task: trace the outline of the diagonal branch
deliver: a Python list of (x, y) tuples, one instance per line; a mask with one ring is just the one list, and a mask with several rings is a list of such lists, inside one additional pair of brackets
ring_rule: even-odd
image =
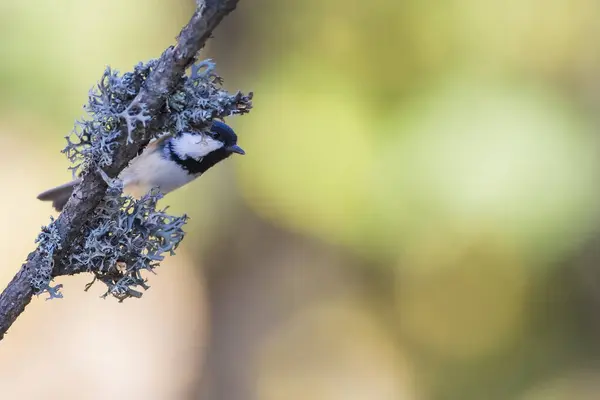
[[(59, 275), (60, 260), (64, 258), (69, 250), (69, 246), (81, 234), (81, 230), (89, 215), (98, 205), (107, 191), (107, 183), (99, 172), (93, 170), (87, 173), (60, 215), (54, 224), (58, 238), (58, 250), (49, 257), (44, 247), (40, 245), (28, 255), (26, 262), (0, 295), (0, 341), (9, 328), (30, 302), (35, 291), (30, 278), (35, 271), (45, 268), (54, 269), (53, 276)], [(226, 15), (235, 9), (239, 0), (205, 0), (198, 8), (188, 23), (182, 30), (177, 38), (177, 44), (165, 50), (161, 56), (156, 67), (151, 71), (142, 88), (131, 104), (144, 105), (145, 116), (151, 119), (158, 119), (168, 97), (172, 94), (185, 71), (195, 60), (197, 54), (204, 46), (214, 29)], [(151, 131), (148, 127), (152, 123), (145, 125), (139, 124), (129, 133), (127, 127), (123, 127), (118, 138), (112, 163), (103, 169), (109, 177), (116, 177), (152, 138)]]

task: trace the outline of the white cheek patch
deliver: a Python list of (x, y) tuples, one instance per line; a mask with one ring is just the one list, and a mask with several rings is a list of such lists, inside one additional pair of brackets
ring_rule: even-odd
[(210, 153), (222, 147), (224, 143), (213, 139), (207, 135), (184, 133), (182, 135), (173, 141), (173, 149), (181, 159), (192, 158), (198, 160)]

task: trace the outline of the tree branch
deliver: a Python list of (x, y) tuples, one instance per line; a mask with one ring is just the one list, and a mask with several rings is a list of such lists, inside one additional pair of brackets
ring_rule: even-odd
[[(111, 178), (116, 177), (152, 138), (152, 126), (157, 126), (163, 112), (166, 100), (175, 90), (186, 70), (194, 61), (199, 50), (204, 47), (213, 30), (227, 14), (235, 9), (239, 0), (205, 0), (198, 8), (188, 23), (179, 34), (176, 45), (165, 50), (145, 81), (143, 86), (130, 105), (142, 106), (146, 117), (150, 118), (151, 122), (145, 125), (138, 123), (130, 133), (125, 126), (120, 128), (120, 134), (115, 141), (116, 145), (111, 164), (102, 169)], [(90, 170), (84, 176), (82, 181), (58, 218), (53, 224), (54, 231), (58, 238), (56, 251), (50, 254), (41, 244), (29, 254), (26, 261), (7, 287), (0, 295), (0, 340), (29, 303), (36, 291), (31, 282), (32, 273), (49, 267), (53, 277), (75, 272), (66, 270), (61, 263), (69, 253), (70, 246), (82, 233), (82, 228), (106, 194), (108, 186), (105, 180), (97, 170)]]

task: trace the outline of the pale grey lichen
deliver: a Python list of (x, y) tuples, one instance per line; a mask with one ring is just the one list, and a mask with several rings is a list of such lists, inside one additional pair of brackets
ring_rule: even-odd
[[(82, 174), (92, 169), (100, 168), (111, 164), (116, 140), (121, 133), (121, 125), (126, 124), (128, 135), (128, 142), (132, 141), (131, 133), (138, 123), (145, 126), (151, 119), (144, 105), (134, 100), (151, 71), (157, 66), (157, 60), (152, 60), (145, 64), (139, 63), (133, 71), (120, 76), (119, 72), (107, 67), (96, 88), (90, 90), (88, 103), (85, 108), (91, 119), (78, 121), (71, 135), (66, 137), (67, 145), (63, 151), (71, 161), (73, 174)], [(190, 74), (182, 77), (173, 93), (168, 97), (158, 125), (153, 128), (157, 132), (181, 132), (189, 130), (205, 130), (213, 119), (247, 113), (251, 109), (253, 93), (245, 95), (240, 92), (232, 94), (221, 88), (223, 81), (215, 72), (215, 64), (209, 59), (193, 65), (190, 69)]]
[(61, 248), (60, 241), (60, 237), (53, 218), (48, 226), (42, 227), (41, 232), (36, 239), (36, 242), (40, 248), (43, 259), (41, 266), (31, 273), (31, 283), (36, 293), (40, 293), (47, 292), (51, 296), (47, 299), (58, 298), (63, 298), (60, 292), (61, 284), (53, 286), (51, 285), (53, 266), (54, 268), (54, 253)]
[[(201, 62), (191, 68), (190, 74), (182, 76), (163, 108), (151, 116), (145, 105), (135, 100), (149, 75), (159, 65), (155, 59), (147, 63), (135, 65), (134, 71), (122, 75), (108, 67), (96, 87), (90, 91), (86, 110), (90, 118), (76, 122), (76, 127), (67, 139), (67, 145), (63, 151), (71, 161), (73, 174), (82, 176), (91, 171), (99, 172), (109, 187), (103, 200), (90, 216), (80, 235), (60, 262), (68, 273), (89, 272), (94, 275), (94, 281), (99, 280), (107, 285), (105, 296), (112, 295), (121, 301), (129, 297), (140, 297), (142, 293), (139, 289), (148, 289), (143, 273), (153, 271), (167, 253), (172, 255), (184, 236), (183, 226), (187, 220), (187, 216), (176, 217), (168, 215), (166, 209), (156, 210), (156, 203), (162, 195), (155, 189), (139, 200), (123, 195), (122, 182), (105, 174), (102, 168), (111, 165), (119, 138), (126, 132), (128, 142), (132, 141), (132, 132), (140, 123), (150, 131), (148, 137), (156, 137), (163, 132), (174, 134), (190, 130), (202, 131), (208, 128), (213, 119), (249, 112), (251, 105), (252, 93), (245, 95), (239, 92), (231, 94), (221, 88), (222, 80), (215, 72), (215, 64), (209, 60)], [(51, 297), (60, 297), (60, 285), (50, 287), (53, 276), (55, 245), (60, 242), (53, 220), (43, 231), (38, 240), (48, 262), (46, 266), (32, 274), (32, 284), (38, 293), (49, 292)]]
[(116, 139), (121, 135), (121, 124), (126, 123), (129, 143), (131, 140), (131, 134), (138, 122), (145, 125), (150, 118), (146, 113), (145, 106), (134, 101), (150, 72), (157, 64), (156, 59), (144, 64), (140, 63), (135, 66), (133, 72), (126, 73), (121, 76), (117, 71), (107, 67), (96, 87), (89, 91), (88, 104), (84, 107), (90, 118), (78, 121), (70, 136), (66, 137), (67, 145), (63, 151), (71, 161), (73, 174), (84, 173), (91, 169), (101, 168), (111, 164), (116, 144)]
[(113, 187), (108, 190), (102, 203), (96, 209), (85, 229), (87, 233), (81, 240), (73, 245), (71, 254), (67, 262), (73, 265), (82, 266), (86, 271), (94, 274), (94, 281), (98, 280), (106, 284), (108, 289), (103, 296), (112, 295), (121, 301), (129, 296), (140, 297), (142, 293), (134, 288), (148, 289), (142, 271), (152, 271), (164, 258), (165, 253), (173, 254), (184, 236), (183, 226), (187, 220), (187, 216), (174, 217), (167, 214), (165, 209), (156, 211), (156, 202), (163, 196), (155, 189), (139, 200), (123, 195), (119, 187)]
[(215, 63), (208, 59), (191, 66), (189, 75), (182, 77), (179, 87), (167, 100), (168, 114), (165, 128), (175, 129), (177, 132), (207, 128), (211, 120), (237, 114), (245, 114), (251, 110), (253, 93), (245, 95), (240, 92), (232, 94), (221, 88), (223, 81), (215, 72)]

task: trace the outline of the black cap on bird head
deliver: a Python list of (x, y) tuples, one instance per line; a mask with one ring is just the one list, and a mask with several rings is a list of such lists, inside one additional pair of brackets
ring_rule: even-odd
[(229, 126), (223, 122), (215, 120), (212, 124), (209, 135), (215, 139), (220, 141), (224, 143), (224, 149), (230, 153), (236, 153), (242, 155), (246, 154), (243, 149), (237, 145), (237, 136), (233, 129)]
[[(223, 144), (206, 153), (202, 154), (196, 157), (189, 155), (192, 154), (188, 148), (182, 151), (177, 151), (172, 141), (169, 147), (170, 154), (172, 159), (190, 174), (202, 174), (215, 165), (235, 153), (241, 155), (245, 154), (244, 150), (237, 144), (237, 136), (232, 128), (220, 121), (213, 121), (210, 130), (196, 133), (208, 136), (214, 143), (219, 142)], [(203, 141), (193, 141), (193, 146), (206, 142)]]

